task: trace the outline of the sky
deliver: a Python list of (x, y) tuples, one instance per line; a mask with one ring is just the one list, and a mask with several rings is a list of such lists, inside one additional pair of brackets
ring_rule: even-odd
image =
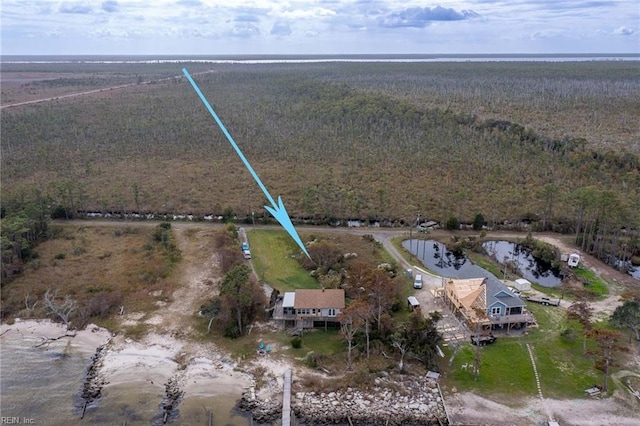
[(78, 0), (2, 0), (0, 4), (1, 55), (218, 55), (297, 54), (494, 54), (613, 53), (640, 53), (640, 0), (575, 1), (571, 0), (446, 0), (432, 1), (392, 0)]

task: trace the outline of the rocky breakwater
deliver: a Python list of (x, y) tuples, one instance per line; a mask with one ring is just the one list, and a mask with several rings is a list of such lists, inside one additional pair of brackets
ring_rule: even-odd
[(101, 392), (104, 385), (107, 384), (100, 372), (106, 352), (106, 345), (101, 345), (96, 350), (88, 367), (82, 389), (80, 395), (82, 399), (81, 418), (83, 418), (86, 410), (89, 405), (101, 397)]
[(241, 411), (251, 412), (253, 421), (257, 422), (259, 424), (270, 424), (280, 419), (282, 415), (282, 405), (281, 398), (282, 390), (279, 395), (273, 395), (277, 398), (259, 398), (256, 393), (255, 388), (253, 386), (244, 392), (238, 406)]
[[(298, 391), (291, 395), (291, 406), (297, 422), (311, 425), (334, 424), (368, 425), (372, 424), (391, 425), (440, 425), (448, 423), (441, 395), (435, 380), (430, 378), (404, 375), (391, 375), (375, 379), (375, 384), (372, 388), (364, 390), (353, 387), (328, 392)], [(274, 421), (281, 415), (281, 407), (274, 405), (272, 400), (265, 404), (249, 391), (245, 393), (241, 408), (252, 411), (255, 420), (263, 422)]]

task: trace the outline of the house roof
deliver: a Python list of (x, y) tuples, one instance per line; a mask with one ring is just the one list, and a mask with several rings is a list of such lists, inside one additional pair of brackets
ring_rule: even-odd
[(477, 321), (478, 316), (474, 308), (478, 307), (484, 311), (486, 308), (486, 278), (473, 278), (469, 279), (451, 279), (447, 281), (446, 286), (449, 298), (453, 300), (459, 308), (461, 308), (472, 321)]
[(487, 286), (486, 290), (487, 294), (486, 307), (488, 308), (498, 302), (503, 304), (508, 307), (516, 307), (520, 306), (524, 307), (525, 305), (524, 301), (510, 291), (504, 283), (497, 279), (487, 278)]
[(295, 298), (293, 306), (297, 309), (304, 308), (314, 308), (318, 309), (327, 308), (331, 308), (344, 309), (345, 305), (345, 294), (343, 289), (302, 289), (295, 291)]
[(453, 300), (459, 307), (463, 309), (467, 316), (473, 321), (477, 320), (477, 315), (474, 308), (478, 307), (486, 311), (495, 304), (501, 304), (507, 307), (512, 307), (525, 306), (524, 302), (510, 291), (504, 283), (495, 278), (488, 277), (486, 278), (450, 279), (446, 284), (449, 298)]
[(473, 309), (474, 302), (480, 297), (481, 297), (484, 290), (483, 287), (485, 280), (484, 278), (472, 278), (474, 279), (454, 280), (454, 286), (459, 300), (462, 305), (469, 310)]

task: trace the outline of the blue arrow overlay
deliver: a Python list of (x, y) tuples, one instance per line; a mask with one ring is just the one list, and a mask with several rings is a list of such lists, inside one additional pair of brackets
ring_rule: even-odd
[(302, 242), (293, 225), (280, 196), (278, 196), (278, 202), (276, 203), (240, 149), (199, 88), (185, 67), (182, 71), (224, 134), (265, 195), (272, 206), (264, 206), (272, 215), (284, 228), (309, 258), (311, 258), (306, 248)]

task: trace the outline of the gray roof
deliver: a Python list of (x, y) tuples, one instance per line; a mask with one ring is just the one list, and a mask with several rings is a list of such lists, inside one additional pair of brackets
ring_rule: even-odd
[(497, 302), (500, 302), (508, 307), (516, 307), (520, 306), (524, 307), (525, 305), (524, 301), (510, 291), (505, 284), (496, 278), (492, 277), (488, 277), (486, 280), (486, 287), (487, 309)]

